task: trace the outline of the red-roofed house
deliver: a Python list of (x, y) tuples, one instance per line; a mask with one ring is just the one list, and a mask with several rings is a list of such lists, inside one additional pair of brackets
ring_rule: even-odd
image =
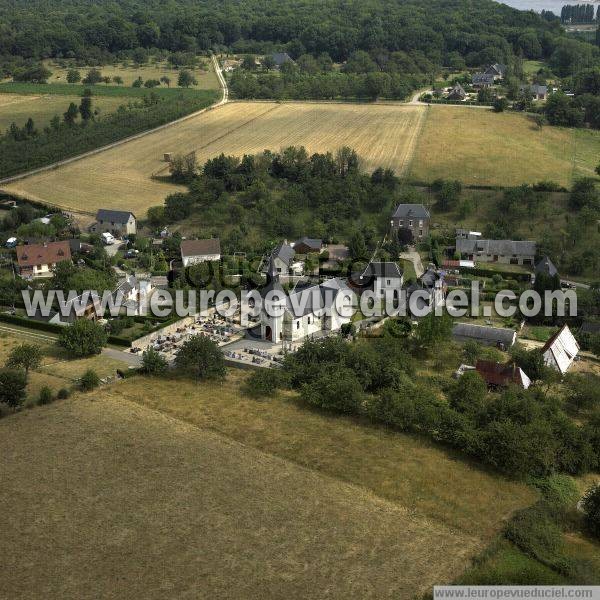
[(524, 373), (522, 369), (513, 364), (502, 364), (497, 362), (482, 360), (478, 360), (475, 367), (477, 372), (490, 387), (507, 387), (510, 385), (517, 385), (526, 390), (531, 385), (531, 381), (528, 376)]
[(28, 279), (45, 278), (53, 276), (52, 270), (58, 262), (71, 261), (71, 253), (69, 241), (60, 241), (58, 242), (49, 242), (41, 244), (34, 244), (19, 246), (16, 249), (18, 269), (21, 277)]

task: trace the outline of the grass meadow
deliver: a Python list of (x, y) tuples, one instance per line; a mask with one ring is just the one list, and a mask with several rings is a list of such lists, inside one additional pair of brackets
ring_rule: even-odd
[(593, 175), (600, 153), (600, 132), (545, 126), (540, 131), (526, 115), (508, 112), (497, 114), (490, 110), (445, 106), (436, 106), (428, 109), (425, 124), (418, 142), (409, 177), (415, 181), (430, 182), (438, 178), (449, 178), (458, 179), (467, 185), (510, 186), (547, 180), (551, 180), (569, 188), (575, 176)]

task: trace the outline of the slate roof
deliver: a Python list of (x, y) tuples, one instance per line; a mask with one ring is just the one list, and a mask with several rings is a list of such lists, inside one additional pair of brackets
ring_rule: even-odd
[(377, 277), (396, 278), (400, 278), (403, 276), (403, 272), (395, 262), (371, 262), (366, 268), (360, 276), (360, 279), (366, 278)]
[(557, 276), (558, 272), (555, 266), (552, 262), (548, 256), (544, 256), (535, 266), (534, 271), (536, 275), (543, 273), (551, 277)]
[(580, 333), (585, 334), (592, 334), (590, 335), (600, 334), (600, 322), (584, 321), (580, 328)]
[(490, 73), (475, 73), (472, 77), (472, 81), (473, 85), (492, 85), (494, 82), (494, 75)]
[(511, 384), (516, 384), (527, 390), (531, 384), (531, 381), (521, 368), (512, 363), (502, 364), (492, 361), (478, 360), (475, 369), (488, 385), (499, 386), (507, 386)]
[(271, 256), (274, 258), (278, 258), (288, 266), (290, 266), (295, 256), (295, 252), (292, 246), (286, 243), (282, 243), (274, 249)]
[(285, 63), (290, 62), (294, 62), (293, 60), (287, 53), (283, 52), (284, 53), (273, 53), (271, 56), (276, 66), (280, 66)]
[(18, 266), (22, 268), (40, 265), (48, 265), (71, 259), (70, 241), (60, 241), (58, 242), (49, 242), (41, 244), (33, 244), (21, 246), (17, 246), (16, 250)]
[(322, 246), (322, 240), (312, 238), (304, 237), (293, 243), (294, 248), (300, 244), (305, 245), (315, 251), (320, 251)]
[(220, 242), (219, 238), (210, 238), (212, 239), (192, 240), (185, 240), (181, 242), (181, 252), (182, 258), (187, 257), (213, 255), (221, 253)]
[(438, 280), (441, 279), (441, 275), (434, 270), (430, 268), (419, 278), (424, 288), (433, 288)]
[(450, 92), (448, 97), (457, 96), (462, 98), (466, 97), (466, 93), (464, 89), (461, 84), (457, 83), (452, 89)]
[(466, 323), (459, 323), (453, 327), (452, 335), (457, 338), (478, 340), (489, 343), (501, 343), (508, 347), (512, 346), (516, 339), (516, 333), (513, 329), (491, 327)]
[(504, 77), (506, 73), (507, 69), (506, 65), (498, 63), (494, 63), (488, 67), (485, 71), (486, 74), (492, 74), (496, 76)]
[(546, 96), (548, 92), (548, 87), (544, 85), (534, 84), (529, 85), (520, 85), (520, 92), (524, 92), (528, 90), (531, 94), (537, 96), (539, 95)]
[(483, 254), (509, 256), (517, 255), (530, 256), (535, 256), (536, 250), (536, 241), (491, 240), (469, 239), (459, 238), (456, 241), (456, 251), (461, 254)]
[(353, 293), (344, 280), (340, 278), (336, 278), (324, 282), (319, 285), (315, 285), (297, 292), (292, 292), (289, 296), (287, 302), (287, 311), (297, 318), (311, 314), (323, 309), (331, 309), (334, 305), (336, 299), (341, 290)]
[(112, 223), (116, 223), (125, 224), (128, 222), (130, 215), (135, 218), (134, 214), (128, 211), (121, 211), (105, 209), (99, 209), (96, 217), (97, 221), (107, 221)]
[(391, 218), (397, 218), (402, 219), (406, 218), (423, 219), (430, 219), (430, 214), (426, 207), (422, 204), (399, 204), (396, 208)]

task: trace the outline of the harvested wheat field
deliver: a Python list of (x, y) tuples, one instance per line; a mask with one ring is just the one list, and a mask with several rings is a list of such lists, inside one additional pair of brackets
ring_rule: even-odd
[(295, 103), (285, 104), (236, 102), (208, 112), (171, 127), (60, 168), (33, 176), (4, 187), (10, 192), (73, 210), (93, 212), (99, 207), (131, 210), (141, 217), (151, 205), (163, 204), (165, 196), (180, 188), (150, 177), (154, 174), (163, 175), (169, 174), (162, 154), (196, 152), (200, 163), (221, 153), (236, 155), (261, 152), (266, 149), (276, 150), (291, 145), (305, 145), (309, 152), (337, 150), (341, 146), (353, 146), (364, 160), (364, 168), (390, 167), (400, 174), (409, 166), (425, 108), (416, 106)]
[(419, 139), (410, 174), (414, 180), (430, 182), (438, 178), (456, 178), (466, 184), (479, 185), (511, 186), (549, 180), (569, 188), (574, 177), (593, 175), (600, 151), (600, 132), (545, 126), (540, 130), (526, 115), (508, 112), (499, 114), (486, 110), (453, 106), (433, 106), (427, 110), (426, 121)]
[(0, 554), (3, 558), (0, 597), (12, 600), (118, 598), (170, 599), (227, 598), (412, 598), (438, 581), (449, 581), (463, 569), (469, 556), (478, 549), (478, 540), (420, 516), (403, 507), (380, 498), (358, 486), (348, 484), (127, 401), (116, 387), (28, 411), (0, 420)]

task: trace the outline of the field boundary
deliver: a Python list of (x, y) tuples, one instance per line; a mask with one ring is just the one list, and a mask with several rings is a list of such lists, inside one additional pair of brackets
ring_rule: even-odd
[(429, 110), (425, 108), (424, 110), (420, 110), (418, 120), (414, 128), (407, 145), (404, 159), (398, 176), (404, 178), (410, 171), (416, 152), (419, 141), (427, 119), (429, 115)]
[[(188, 115), (146, 131), (130, 136), (109, 144), (70, 158), (66, 159), (13, 176), (6, 178), (0, 180), (0, 185), (5, 185), (48, 171), (55, 170), (61, 167), (78, 161), (88, 157), (96, 155), (119, 146), (173, 126), (225, 105), (228, 101), (228, 88), (214, 54), (212, 58), (216, 74), (221, 84), (222, 97), (218, 102)], [(13, 192), (0, 188), (0, 193), (26, 200), (30, 199), (26, 194), (21, 194), (17, 195)], [(70, 212), (85, 214), (93, 214), (87, 211), (82, 211), (69, 209)], [(57, 204), (50, 202), (43, 202), (48, 206), (62, 207)], [(40, 199), (31, 198), (35, 202), (40, 202)]]

